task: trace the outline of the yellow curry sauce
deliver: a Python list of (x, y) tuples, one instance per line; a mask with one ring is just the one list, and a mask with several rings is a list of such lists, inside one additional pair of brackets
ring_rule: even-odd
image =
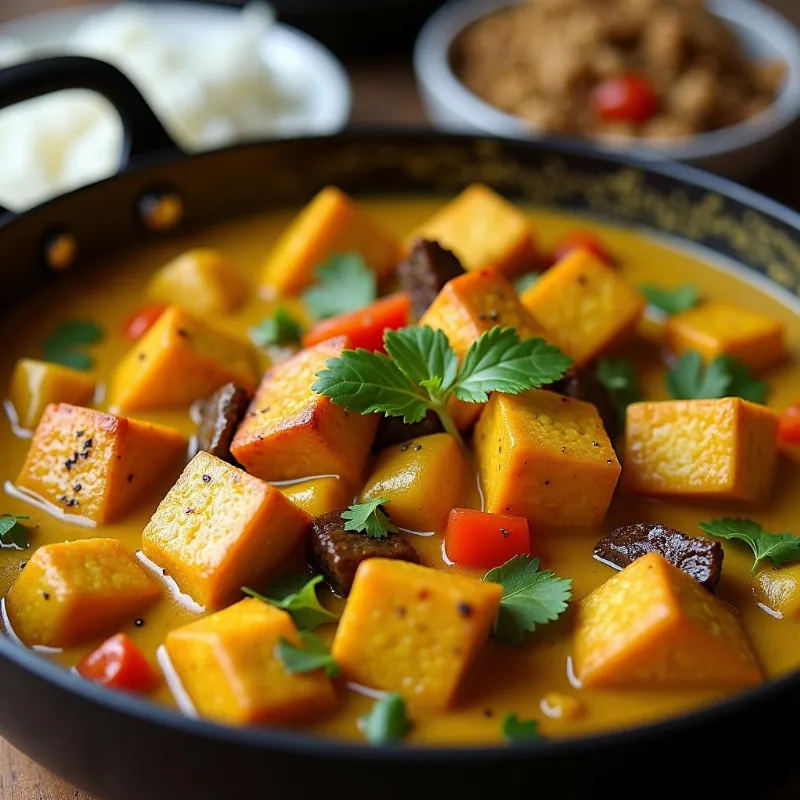
[[(782, 455), (771, 501), (763, 507), (744, 509), (717, 503), (655, 502), (627, 495), (619, 488), (603, 527), (583, 530), (532, 529), (532, 552), (542, 557), (543, 566), (575, 581), (572, 608), (557, 622), (538, 628), (519, 649), (490, 640), (455, 708), (447, 713), (427, 714), (411, 708), (414, 727), (408, 740), (415, 743), (472, 744), (500, 742), (500, 721), (511, 711), (522, 719), (537, 718), (544, 736), (571, 737), (649, 722), (702, 707), (727, 695), (728, 691), (590, 691), (571, 686), (567, 670), (575, 603), (616, 573), (591, 557), (594, 544), (615, 526), (653, 521), (697, 536), (699, 520), (738, 515), (756, 518), (767, 530), (800, 532), (800, 455)], [(6, 314), (0, 329), (4, 344), (0, 357), (0, 374), (6, 382), (18, 357), (41, 358), (43, 341), (63, 319), (91, 318), (105, 330), (105, 340), (94, 348), (97, 381), (104, 384), (130, 345), (120, 333), (126, 315), (148, 302), (143, 290), (150, 275), (175, 255), (191, 247), (212, 246), (229, 254), (255, 287), (257, 270), (276, 239), (295, 214), (283, 211), (235, 221), (108, 259), (91, 272), (69, 278)], [(534, 210), (530, 217), (538, 244), (546, 251), (565, 233), (578, 228), (597, 231), (621, 265), (622, 274), (633, 284), (649, 283), (670, 285), (691, 281), (699, 286), (705, 298), (729, 301), (766, 314), (785, 323), (790, 352), (800, 353), (800, 318), (795, 310), (729, 272), (706, 265), (697, 257), (629, 231), (602, 226), (566, 215)], [(725, 542), (724, 572), (716, 593), (736, 607), (766, 675), (773, 677), (800, 666), (800, 640), (791, 621), (774, 618), (757, 606), (749, 582), (752, 559), (747, 547)], [(118, 537), (131, 551), (140, 547), (142, 530), (168, 488), (167, 484), (124, 521), (91, 528), (68, 525), (4, 492), (0, 512), (32, 516), (32, 546), (95, 536)], [(144, 625), (131, 624), (125, 629), (152, 661), (169, 631), (196, 618), (195, 613), (174, 603), (165, 585), (164, 600), (143, 615)], [(442, 205), (437, 199), (379, 199), (363, 203), (392, 231), (402, 237)], [(370, 710), (372, 699), (342, 687), (339, 712), (309, 726), (318, 733), (362, 740), (356, 719)], [(641, 341), (631, 348), (647, 399), (666, 399), (663, 359), (658, 346)], [(30, 441), (15, 435), (5, 415), (0, 420), (0, 482), (14, 481)], [(791, 362), (769, 373), (769, 405), (780, 411), (800, 397), (800, 366)], [(269, 313), (270, 306), (257, 298), (255, 289), (242, 312), (213, 321), (219, 326), (242, 335)], [(542, 699), (552, 691), (578, 698), (586, 708), (579, 720), (555, 720), (542, 711)], [(0, 550), (0, 594), (5, 595), (32, 551)], [(441, 536), (412, 538), (425, 565), (449, 570), (442, 558)], [(136, 414), (143, 419), (168, 425), (190, 437), (195, 427), (186, 411)], [(98, 644), (102, 639), (48, 657), (70, 667)], [(176, 705), (170, 689), (164, 681), (151, 697), (162, 704)], [(334, 626), (324, 626), (316, 631), (330, 643)], [(473, 490), (471, 504), (478, 506), (478, 492)]]

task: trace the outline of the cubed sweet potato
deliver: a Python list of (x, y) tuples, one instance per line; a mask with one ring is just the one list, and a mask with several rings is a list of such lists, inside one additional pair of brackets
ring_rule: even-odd
[(315, 393), (311, 387), (328, 360), (341, 354), (350, 344), (345, 337), (336, 337), (304, 350), (289, 360), (274, 367), (267, 372), (231, 445), (232, 454), (247, 471), (265, 480), (276, 481), (324, 475), (338, 475), (354, 486), (362, 485), (364, 467), (374, 436), (378, 420), (377, 416), (349, 413), (326, 397)]
[(218, 331), (179, 307), (171, 305), (118, 364), (112, 378), (110, 390), (110, 404), (124, 412), (187, 407), (195, 401), (209, 396), (223, 385), (231, 381), (251, 391), (258, 383), (258, 368), (255, 353), (250, 344), (229, 334)]
[(201, 450), (193, 459), (148, 522), (142, 537), (143, 553), (174, 578), (181, 589), (200, 604), (211, 609), (217, 609), (234, 600), (242, 586), (269, 578), (285, 566), (285, 562), (302, 549), (304, 534), (311, 517), (292, 503), (276, 488)]
[(667, 688), (732, 686), (743, 687), (758, 684), (763, 677), (734, 610), (705, 589), (690, 576), (653, 552), (644, 556), (607, 581), (582, 601), (578, 607), (574, 645), (574, 665), (576, 677), (588, 688)]
[(484, 494), (486, 511), (527, 517), (532, 524), (552, 527), (597, 525), (604, 519), (620, 475), (621, 467), (595, 405), (543, 390), (532, 390), (521, 395), (493, 394), (476, 428), (474, 443)]
[(359, 566), (348, 601), (338, 627), (332, 650), (334, 658), (349, 679), (373, 688), (401, 692), (407, 700), (425, 707), (442, 710), (451, 706), (468, 671), (489, 635), (502, 597), (501, 585), (440, 571), (403, 561), (377, 558), (366, 560)]
[(118, 539), (95, 538), (42, 546), (34, 553), (13, 585), (6, 599), (6, 608), (15, 633), (28, 646), (69, 647), (110, 632), (134, 619), (159, 599), (161, 590)]
[(623, 485), (630, 492), (653, 496), (685, 496), (760, 502), (766, 499), (772, 487), (778, 453), (779, 416), (767, 407), (736, 398), (638, 403), (628, 407), (626, 426), (626, 449)]
[(254, 599), (245, 599), (222, 611), (170, 632), (166, 640), (166, 651), (183, 687), (200, 715), (221, 722), (238, 725), (287, 722), (305, 718), (322, 716), (334, 707), (336, 698), (333, 685), (323, 670), (304, 674), (290, 673), (276, 655), (276, 646), (281, 638), (300, 645), (296, 627), (288, 613)]
[(530, 221), (525, 213), (483, 184), (472, 184), (409, 235), (407, 242), (408, 250), (419, 237), (437, 242), (454, 253), (468, 271), (488, 269), (511, 275), (531, 270), (535, 263), (535, 253)]
[(344, 509), (353, 503), (355, 492), (346, 480), (338, 477), (322, 477), (278, 487), (289, 500), (309, 514), (312, 518), (320, 516), (339, 509)]
[(756, 574), (751, 581), (756, 601), (774, 613), (785, 619), (800, 621), (800, 564), (795, 564), (778, 569), (767, 568)]
[(121, 518), (154, 489), (179, 471), (184, 462), (188, 446), (187, 440), (172, 429), (69, 404), (47, 406), (35, 433), (24, 464), (15, 484), (20, 488), (30, 491), (68, 512), (86, 517), (97, 522), (109, 522)]
[(545, 330), (547, 338), (573, 358), (578, 365), (587, 363), (625, 339), (636, 329), (646, 306), (644, 298), (616, 270), (585, 250), (576, 250), (571, 252), (521, 295), (522, 303)]
[(395, 268), (402, 256), (401, 244), (350, 197), (335, 187), (328, 187), (320, 192), (297, 216), (291, 225), (282, 235), (265, 261), (261, 275), (261, 292), (268, 297), (299, 292), (314, 282), (316, 270), (332, 255), (357, 251), (379, 276), (384, 276)]

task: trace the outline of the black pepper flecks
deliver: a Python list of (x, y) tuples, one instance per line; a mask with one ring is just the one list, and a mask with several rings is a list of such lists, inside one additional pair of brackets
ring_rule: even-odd
[(496, 310), (491, 310), (489, 313), (489, 317), (491, 321), (495, 321), (495, 322), (499, 320), (499, 312)]
[(138, 360), (142, 361), (146, 360), (146, 354), (141, 352), (139, 352), (137, 358), (138, 356)]
[(545, 486), (550, 485), (550, 480), (545, 480), (544, 483)]
[(190, 507), (191, 508), (186, 508), (185, 513), (188, 515), (194, 513), (194, 509)]
[(472, 614), (473, 610), (471, 605), (463, 601), (458, 604), (458, 611), (461, 616), (465, 618), (469, 618)]
[(593, 447), (600, 447), (600, 443), (596, 441), (593, 441), (592, 444)]
[(410, 445), (409, 443), (404, 443), (400, 448), (401, 451), (404, 452), (408, 450)]
[(19, 567), (20, 565), (20, 570), (22, 570), (26, 567), (27, 563), (27, 561), (21, 561)]
[(92, 448), (93, 444), (93, 438), (89, 438), (84, 441), (83, 448), (83, 450), (88, 450)]
[(509, 537), (511, 532), (507, 529), (502, 527), (498, 530), (504, 539)]
[(416, 446), (415, 444), (414, 451), (416, 452), (420, 451), (424, 448), (423, 447), (421, 444), (417, 444)]
[(134, 473), (129, 473), (127, 476), (127, 482), (130, 483), (134, 480)]
[(76, 437), (79, 438), (83, 438), (85, 434), (83, 430), (79, 430), (77, 431), (76, 432)]
[(177, 328), (176, 333), (180, 336), (184, 338), (189, 338), (190, 336), (189, 332), (186, 329), (182, 328)]
[(80, 493), (82, 489), (82, 484), (80, 483), (75, 483), (73, 487), (74, 492), (76, 493)]
[(145, 620), (141, 618), (137, 618), (139, 619), (136, 619), (134, 624), (138, 627), (143, 627), (145, 624)]
[(202, 477), (203, 482), (207, 484), (211, 482), (211, 476), (205, 473)]
[(43, 598), (45, 601), (49, 601), (50, 597), (50, 593), (48, 592), (43, 592), (42, 594)]
[(483, 716), (487, 718), (491, 718), (494, 716), (494, 712), (491, 708), (487, 708), (483, 710)]

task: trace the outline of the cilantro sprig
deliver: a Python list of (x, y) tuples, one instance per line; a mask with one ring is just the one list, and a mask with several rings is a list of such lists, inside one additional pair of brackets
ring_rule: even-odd
[(673, 289), (669, 289), (659, 286), (648, 284), (639, 287), (640, 291), (650, 305), (667, 314), (676, 314), (694, 308), (700, 301), (700, 291), (696, 284), (688, 283), (677, 286)]
[(83, 371), (91, 370), (94, 365), (94, 359), (85, 349), (98, 343), (105, 337), (103, 331), (97, 324), (90, 320), (72, 320), (61, 323), (45, 341), (43, 345), (43, 356), (46, 361)]
[(514, 743), (534, 740), (542, 738), (538, 730), (538, 721), (534, 720), (520, 720), (516, 714), (508, 714), (503, 720), (501, 724), (501, 733), (505, 741), (509, 743)]
[(327, 261), (316, 270), (317, 283), (304, 293), (303, 297), (307, 310), (312, 317), (319, 320), (356, 310), (372, 303), (377, 297), (377, 282), (375, 273), (369, 267), (359, 253), (355, 252), (331, 255)]
[(275, 607), (288, 611), (298, 627), (303, 630), (313, 630), (320, 625), (336, 621), (338, 617), (321, 605), (316, 594), (316, 587), (324, 580), (320, 574), (311, 578), (301, 573), (293, 573), (277, 578), (268, 588), (266, 594), (261, 594), (247, 587), (242, 587), (243, 593)]
[(28, 531), (26, 527), (20, 522), (30, 520), (30, 517), (10, 514), (2, 514), (0, 517), (0, 547), (11, 548), (22, 550), (27, 549), (30, 545)]
[(285, 307), (281, 306), (276, 309), (274, 313), (249, 331), (250, 338), (258, 347), (263, 348), (270, 346), (284, 346), (296, 344), (300, 341), (303, 331), (303, 327)]
[(380, 496), (359, 504), (353, 504), (340, 515), (345, 522), (344, 530), (349, 531), (363, 533), (372, 538), (380, 539), (387, 538), (389, 533), (398, 533), (398, 529), (393, 523), (385, 511), (383, 506), (389, 502), (389, 497)]
[(391, 693), (377, 700), (374, 704), (370, 713), (359, 718), (359, 726), (366, 739), (373, 745), (380, 745), (394, 743), (402, 740), (410, 730), (411, 724), (407, 716), (406, 705), (403, 696), (397, 693)]
[(301, 630), (297, 633), (304, 647), (299, 647), (284, 637), (280, 638), (275, 649), (275, 654), (290, 674), (304, 674), (324, 670), (327, 676), (331, 678), (336, 677), (341, 671), (323, 641), (313, 633)]
[(800, 537), (787, 532), (775, 533), (768, 532), (758, 523), (749, 519), (735, 518), (722, 518), (700, 523), (699, 527), (704, 532), (715, 537), (727, 540), (736, 540), (744, 542), (751, 548), (754, 556), (753, 573), (761, 562), (769, 560), (776, 569), (800, 560)]
[(626, 359), (600, 359), (596, 366), (596, 377), (606, 390), (615, 409), (621, 425), (624, 426), (626, 417), (627, 407), (631, 404), (641, 401), (643, 398), (635, 366)]
[(765, 403), (768, 388), (767, 383), (756, 378), (745, 364), (728, 355), (717, 356), (706, 365), (701, 354), (693, 350), (684, 354), (667, 374), (667, 386), (674, 399), (716, 399), (726, 397), (739, 397), (755, 403)]

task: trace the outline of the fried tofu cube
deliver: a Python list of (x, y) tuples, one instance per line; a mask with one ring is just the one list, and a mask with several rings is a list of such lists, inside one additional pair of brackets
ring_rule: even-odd
[(546, 337), (574, 359), (578, 365), (586, 364), (628, 337), (637, 328), (646, 306), (643, 296), (622, 277), (619, 272), (586, 250), (576, 250), (571, 252), (522, 293), (521, 301), (546, 332)]
[(407, 241), (409, 249), (417, 238), (432, 240), (455, 253), (467, 271), (494, 270), (510, 276), (530, 270), (535, 262), (535, 252), (530, 222), (526, 214), (484, 184), (471, 185), (410, 234)]
[(224, 314), (239, 310), (246, 299), (247, 286), (238, 272), (235, 264), (221, 251), (211, 248), (195, 248), (181, 254), (160, 268), (150, 280), (148, 292), (152, 298), (161, 302), (180, 306), (199, 316), (218, 313)]
[(360, 565), (334, 640), (332, 654), (348, 679), (373, 688), (402, 693), (407, 700), (422, 707), (443, 711), (452, 706), (458, 691), (475, 659), (490, 634), (503, 592), (501, 585), (397, 560), (375, 558), (366, 560)]
[(310, 516), (286, 498), (278, 489), (202, 450), (193, 458), (147, 524), (142, 536), (142, 549), (145, 555), (172, 576), (182, 591), (207, 608), (217, 609), (231, 602), (237, 597), (242, 586), (274, 576), (302, 547)]
[(369, 214), (361, 209), (353, 199), (335, 187), (326, 187), (297, 216), (292, 224), (282, 235), (265, 261), (261, 275), (262, 293), (267, 297), (297, 293), (314, 283), (316, 270), (332, 255), (358, 252), (380, 278), (392, 271), (402, 258), (402, 248), (397, 239)]
[(160, 588), (117, 539), (94, 538), (47, 545), (37, 549), (13, 585), (6, 599), (6, 609), (15, 633), (27, 646), (70, 647), (107, 633), (139, 616), (160, 598)]
[(30, 359), (19, 359), (16, 364), (9, 391), (9, 400), (16, 415), (16, 421), (19, 427), (31, 431), (36, 428), (47, 405), (54, 403), (68, 403), (73, 405), (84, 406), (91, 402), (95, 393), (95, 382), (91, 377), (84, 373), (56, 364)]
[(283, 494), (292, 502), (306, 512), (313, 518), (321, 516), (333, 511), (346, 508), (353, 503), (355, 493), (348, 482), (338, 477), (322, 477), (278, 487)]
[(778, 456), (779, 416), (767, 407), (736, 398), (724, 398), (715, 400), (701, 400), (646, 402), (630, 405), (627, 410), (623, 485), (627, 491), (650, 496), (673, 496), (763, 502), (771, 491)]
[(782, 618), (800, 622), (800, 564), (795, 564), (778, 569), (765, 568), (751, 579), (752, 588), (757, 602)]
[(116, 366), (110, 389), (110, 404), (123, 412), (179, 408), (185, 408), (198, 400), (209, 396), (226, 383), (233, 382), (251, 391), (257, 385), (259, 372), (255, 354), (250, 344), (229, 334), (218, 331), (179, 307), (171, 305)]
[(346, 337), (336, 337), (304, 350), (267, 372), (231, 445), (232, 454), (248, 472), (268, 481), (290, 480), (318, 475), (337, 475), (354, 486), (361, 486), (364, 467), (378, 423), (378, 416), (349, 413), (326, 397), (315, 393), (311, 387), (328, 360), (341, 354), (350, 345)]
[(476, 428), (474, 444), (487, 512), (526, 516), (532, 524), (550, 527), (591, 526), (599, 524), (604, 518), (619, 479), (621, 467), (595, 405), (543, 390), (532, 390), (519, 395), (493, 394)]
[(172, 429), (98, 411), (62, 403), (48, 406), (36, 430), (24, 464), (16, 482), (18, 488), (32, 492), (68, 512), (99, 522), (110, 522), (120, 519), (164, 481), (178, 473), (186, 457), (188, 441)]
[(785, 329), (780, 321), (753, 311), (720, 302), (709, 302), (670, 317), (666, 326), (666, 342), (671, 351), (678, 355), (691, 351), (698, 351), (708, 362), (718, 355), (731, 355), (756, 371), (763, 371), (783, 361), (786, 357)]
[(165, 645), (172, 665), (197, 712), (203, 717), (235, 725), (290, 722), (323, 715), (332, 710), (336, 703), (334, 687), (323, 670), (302, 674), (289, 672), (276, 654), (276, 646), (282, 638), (300, 647), (296, 626), (288, 613), (255, 599), (245, 599), (224, 610), (168, 633)]
[(576, 676), (586, 688), (619, 688), (746, 687), (760, 683), (763, 677), (735, 611), (699, 584), (696, 580), (654, 552), (640, 558), (600, 586), (580, 603), (577, 612), (573, 655)]

